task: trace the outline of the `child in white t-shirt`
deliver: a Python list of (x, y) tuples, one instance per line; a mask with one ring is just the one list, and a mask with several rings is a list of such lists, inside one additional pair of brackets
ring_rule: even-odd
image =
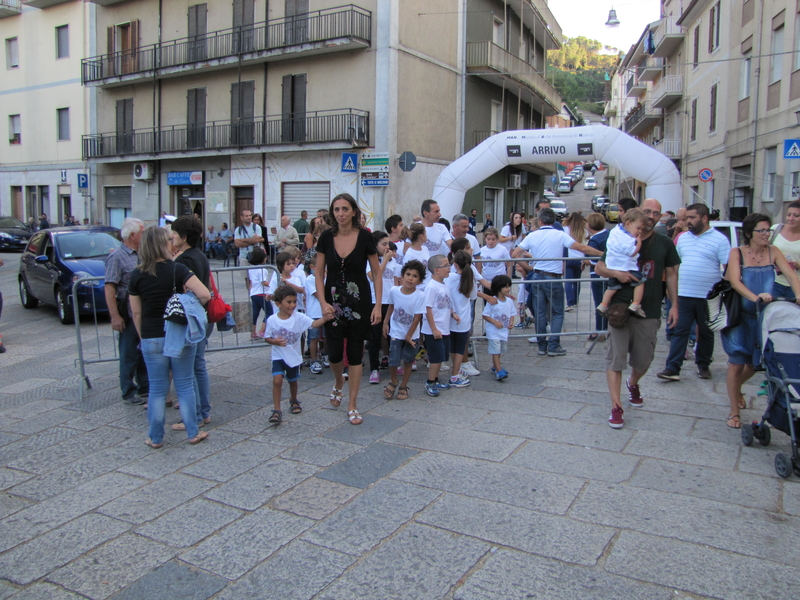
[(300, 370), (303, 360), (300, 342), (303, 334), (309, 327), (320, 327), (333, 317), (313, 319), (297, 310), (297, 294), (293, 288), (287, 285), (282, 285), (276, 291), (272, 300), (278, 308), (278, 313), (273, 315), (268, 319), (265, 334), (266, 342), (272, 346), (273, 403), (274, 407), (268, 422), (279, 425), (282, 421), (281, 402), (281, 393), (284, 376), (289, 381), (290, 395), (290, 412), (295, 415), (303, 411), (297, 398)]
[(450, 389), (449, 383), (439, 383), (438, 378), (441, 364), (449, 359), (449, 338), (451, 317), (455, 318), (456, 322), (460, 322), (460, 317), (453, 312), (450, 296), (443, 280), (450, 275), (450, 265), (445, 255), (435, 255), (428, 261), (428, 269), (431, 273), (431, 280), (425, 288), (425, 300), (426, 314), (422, 324), (422, 332), (425, 337), (425, 345), (429, 362), (428, 375), (426, 386), (426, 393), (433, 397), (438, 397), (441, 390)]
[[(388, 234), (382, 231), (374, 231), (372, 234), (380, 261), (379, 273), (372, 273), (370, 265), (367, 265), (367, 274), (372, 296), (372, 303), (381, 305), (381, 322), (372, 325), (372, 334), (368, 349), (370, 375), (369, 376), (369, 384), (380, 384), (381, 350), (383, 350), (385, 364), (384, 368), (388, 367), (388, 343), (383, 336), (383, 325), (388, 309), (389, 302), (388, 298), (389, 292), (394, 285), (394, 269), (393, 254), (390, 248), (390, 242)], [(373, 277), (381, 277), (382, 283), (382, 290), (381, 297), (376, 297)]]
[(272, 294), (269, 290), (272, 279), (277, 279), (275, 274), (262, 266), (266, 264), (267, 255), (264, 249), (254, 246), (249, 259), (250, 264), (255, 267), (248, 270), (247, 277), (249, 284), (249, 294), (251, 302), (252, 324), (251, 339), (260, 339), (264, 336), (256, 332), (260, 312), (264, 311), (264, 323), (262, 323), (262, 332), (267, 319), (273, 314), (273, 308), (270, 299)]
[[(322, 317), (321, 307), (317, 297), (316, 286), (316, 259), (309, 259), (305, 263), (310, 272), (307, 276), (304, 284), (306, 300), (306, 315), (313, 319), (318, 319)], [(322, 374), (322, 363), (318, 360), (319, 346), (319, 342), (324, 339), (324, 327), (312, 327), (308, 329), (307, 333), (310, 355), (310, 371), (314, 374)]]
[(488, 228), (484, 233), (484, 241), (486, 245), (480, 249), (480, 258), (483, 260), (491, 260), (494, 262), (489, 262), (479, 263), (479, 269), (484, 279), (491, 281), (498, 275), (506, 275), (510, 277), (511, 273), (511, 262), (504, 262), (511, 260), (511, 256), (506, 248), (498, 243), (499, 236), (498, 231), (494, 228)]
[[(411, 242), (411, 246), (407, 248), (403, 257), (404, 264), (412, 260), (417, 260), (423, 264), (427, 270), (429, 262), (431, 256), (429, 251), (424, 245), (427, 239), (425, 226), (420, 223), (414, 223), (409, 228), (409, 238)], [(427, 278), (419, 283), (419, 287), (420, 291), (424, 291), (428, 283)]]
[(622, 218), (622, 223), (612, 229), (607, 239), (605, 263), (608, 270), (627, 271), (639, 281), (624, 283), (613, 277), (609, 278), (602, 301), (597, 308), (597, 313), (606, 318), (612, 298), (622, 286), (634, 287), (632, 302), (627, 309), (639, 318), (647, 318), (641, 306), (644, 290), (643, 284), (646, 279), (640, 271), (638, 265), (639, 253), (641, 246), (641, 234), (647, 223), (647, 218), (642, 210), (635, 208), (625, 212)]
[(469, 339), (472, 322), (472, 312), (471, 299), (475, 291), (475, 278), (472, 268), (472, 260), (470, 254), (464, 250), (459, 250), (453, 256), (453, 266), (457, 272), (449, 274), (445, 282), (451, 301), (453, 315), (450, 322), (450, 352), (452, 359), (452, 374), (449, 382), (451, 387), (465, 387), (470, 384), (470, 380), (460, 372)]
[[(304, 296), (305, 292), (304, 282), (299, 276), (295, 274), (296, 264), (295, 260), (289, 252), (281, 252), (276, 257), (276, 266), (280, 274), (280, 277), (277, 286), (279, 287), (287, 285), (293, 289), (298, 296), (298, 310), (301, 305), (300, 296)], [(273, 302), (276, 312), (278, 306)]]
[(483, 311), (483, 318), (486, 323), (486, 335), (489, 342), (488, 352), (491, 356), (493, 365), (492, 371), (498, 381), (508, 378), (508, 372), (501, 365), (500, 357), (507, 352), (508, 331), (514, 327), (514, 319), (517, 313), (514, 301), (510, 297), (512, 279), (506, 275), (499, 275), (492, 280), (491, 291), (497, 299), (497, 304), (486, 304)]

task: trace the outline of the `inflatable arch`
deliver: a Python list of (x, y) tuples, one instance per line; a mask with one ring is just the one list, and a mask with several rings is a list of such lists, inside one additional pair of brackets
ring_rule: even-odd
[(679, 173), (673, 162), (662, 153), (618, 130), (607, 126), (585, 126), (572, 128), (507, 131), (492, 136), (445, 168), (437, 179), (432, 197), (440, 206), (442, 215), (449, 217), (462, 211), (465, 192), (507, 165), (516, 165), (600, 160), (618, 169), (627, 176), (645, 182), (647, 186), (645, 197), (655, 198), (661, 202), (663, 210), (675, 211), (682, 206), (682, 192)]

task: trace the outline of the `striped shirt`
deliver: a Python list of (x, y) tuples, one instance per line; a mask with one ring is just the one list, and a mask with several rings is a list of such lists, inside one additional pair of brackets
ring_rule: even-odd
[(680, 236), (677, 245), (677, 250), (681, 260), (679, 271), (678, 296), (696, 298), (705, 298), (713, 285), (722, 278), (721, 265), (726, 265), (731, 248), (730, 243), (724, 235), (713, 228), (710, 228), (698, 236), (689, 230)]

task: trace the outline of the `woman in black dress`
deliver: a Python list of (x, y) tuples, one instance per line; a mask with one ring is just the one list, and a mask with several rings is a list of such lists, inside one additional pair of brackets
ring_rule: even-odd
[[(329, 400), (334, 407), (339, 406), (342, 399), (345, 340), (349, 367), (349, 392), (348, 415), (350, 423), (357, 425), (363, 421), (357, 410), (357, 399), (362, 373), (364, 342), (371, 336), (371, 326), (381, 321), (381, 304), (372, 305), (370, 287), (366, 272), (368, 262), (373, 272), (378, 272), (379, 266), (377, 251), (372, 235), (360, 226), (360, 210), (352, 196), (345, 193), (335, 197), (331, 203), (332, 227), (321, 234), (317, 243), (316, 281), (317, 295), (320, 300), (323, 317), (329, 314), (334, 318), (325, 324), (326, 346), (335, 381)], [(381, 282), (379, 278), (374, 282), (376, 297), (381, 295)]]

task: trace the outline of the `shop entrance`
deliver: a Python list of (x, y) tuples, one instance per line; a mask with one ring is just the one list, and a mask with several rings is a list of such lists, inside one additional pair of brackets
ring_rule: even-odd
[(177, 196), (175, 204), (175, 216), (193, 215), (197, 216), (204, 225), (205, 221), (205, 215), (204, 211), (205, 205), (204, 189), (203, 186), (179, 186), (175, 188), (177, 192)]

